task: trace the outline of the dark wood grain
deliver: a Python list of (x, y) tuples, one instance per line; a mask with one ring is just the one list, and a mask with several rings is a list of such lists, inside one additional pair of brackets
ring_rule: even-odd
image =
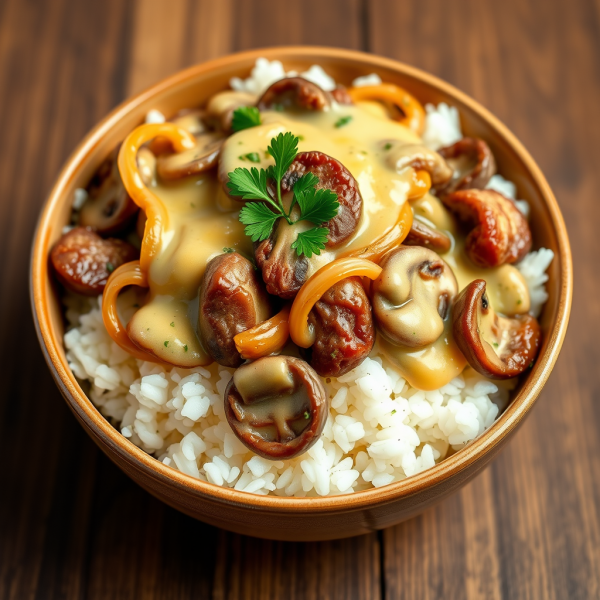
[[(402, 3), (385, 0), (308, 0), (302, 3), (258, 0), (155, 0), (84, 2), (77, 0), (1, 0), (0, 5), (0, 213), (0, 365), (6, 382), (0, 400), (0, 438), (5, 448), (0, 504), (0, 598), (29, 598), (299, 598), (600, 598), (600, 353), (598, 340), (600, 282), (596, 272), (600, 210), (597, 203), (600, 84), (600, 6), (591, 0), (541, 2), (410, 0)], [(570, 329), (560, 360), (532, 415), (498, 459), (463, 491), (413, 520), (380, 533), (336, 542), (301, 544), (269, 542), (227, 533), (179, 514), (145, 494), (101, 455), (66, 409), (45, 367), (29, 315), (27, 280), (29, 247), (38, 211), (63, 161), (88, 129), (121, 100), (178, 69), (237, 49), (297, 43), (330, 45), (367, 50), (399, 59), (437, 74), (474, 96), (508, 124), (534, 155), (555, 190), (571, 234), (575, 263), (575, 297)]]

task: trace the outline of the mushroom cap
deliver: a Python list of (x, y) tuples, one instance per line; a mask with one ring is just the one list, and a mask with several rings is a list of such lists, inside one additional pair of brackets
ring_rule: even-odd
[(88, 197), (83, 205), (79, 214), (79, 224), (83, 227), (89, 227), (100, 234), (105, 235), (112, 235), (121, 231), (129, 225), (138, 210), (137, 206), (130, 197), (125, 189), (118, 169), (117, 158), (120, 145), (111, 153), (98, 169), (88, 187)]
[(438, 253), (444, 253), (449, 251), (452, 245), (452, 241), (448, 235), (425, 222), (423, 218), (415, 215), (409, 232), (403, 243), (405, 246), (420, 246), (428, 248)]
[(225, 139), (222, 134), (216, 133), (207, 133), (199, 135), (196, 139), (196, 143), (195, 147), (178, 153), (164, 154), (158, 157), (157, 162), (157, 171), (160, 177), (165, 180), (173, 180), (202, 173), (217, 166), (222, 147)]
[(303, 360), (287, 356), (268, 356), (243, 365), (236, 370), (225, 391), (224, 400), (226, 417), (234, 433), (242, 443), (255, 453), (269, 460), (277, 460), (291, 458), (305, 452), (317, 441), (324, 427), (328, 413), (328, 398), (321, 382), (315, 371)]
[(382, 335), (391, 343), (411, 347), (420, 348), (435, 342), (444, 331), (444, 321), (448, 315), (450, 305), (458, 290), (457, 281), (450, 267), (434, 251), (418, 246), (400, 246), (397, 250), (387, 255), (381, 264), (383, 271), (372, 285), (372, 295), (373, 311), (377, 325)]
[(428, 172), (431, 178), (432, 185), (435, 187), (446, 183), (452, 179), (453, 171), (441, 155), (421, 144), (408, 144), (392, 140), (390, 141), (386, 140), (385, 144), (391, 144), (391, 148), (386, 153), (387, 161), (390, 167), (398, 172), (408, 167), (411, 167), (416, 170), (424, 170)]
[(518, 376), (528, 368), (536, 357), (540, 345), (541, 333), (537, 320), (529, 314), (511, 318), (498, 316), (493, 309), (486, 295), (486, 281), (479, 279), (470, 283), (456, 298), (453, 309), (453, 333), (455, 341), (471, 366), (484, 376), (497, 379), (505, 379)]
[(262, 277), (268, 293), (286, 299), (294, 298), (308, 277), (310, 264), (306, 255), (298, 256), (295, 250), (290, 247), (297, 238), (298, 234), (307, 228), (307, 223), (299, 222), (290, 225), (283, 219), (279, 219), (276, 223), (270, 237), (258, 244), (255, 249), (255, 255), (256, 263), (262, 273)]
[(226, 90), (211, 97), (206, 109), (208, 123), (216, 129), (221, 131), (227, 134), (231, 133), (231, 127), (234, 113), (236, 109), (246, 106), (254, 106), (257, 99), (257, 95), (247, 92)]
[(323, 110), (329, 107), (332, 102), (331, 94), (325, 91), (317, 85), (301, 77), (287, 77), (271, 84), (258, 100), (257, 105), (260, 111), (269, 110), (278, 106), (299, 108), (309, 110)]
[(446, 186), (436, 186), (445, 193), (467, 189), (484, 189), (491, 178), (496, 172), (496, 164), (494, 156), (487, 143), (483, 139), (465, 137), (451, 145), (437, 150), (453, 171), (453, 176)]

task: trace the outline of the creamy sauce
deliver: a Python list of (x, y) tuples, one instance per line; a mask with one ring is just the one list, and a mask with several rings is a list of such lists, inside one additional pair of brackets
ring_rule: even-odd
[[(448, 212), (439, 199), (431, 194), (426, 194), (423, 198), (412, 203), (414, 212), (435, 227), (449, 235), (452, 241), (451, 249), (441, 256), (451, 268), (457, 280), (459, 292), (475, 279), (485, 279), (489, 301), (496, 312), (510, 316), (527, 313), (530, 308), (530, 299), (526, 281), (519, 271), (512, 265), (504, 265), (495, 268), (485, 269), (475, 266), (468, 257), (464, 249), (464, 239), (452, 215)], [(426, 390), (436, 389), (448, 383), (462, 371), (467, 363), (457, 346), (453, 338), (450, 319), (446, 319), (444, 331), (437, 341), (424, 348), (418, 349), (393, 345), (379, 336), (379, 347), (413, 387)]]
[[(238, 218), (242, 204), (230, 199), (223, 191), (216, 170), (168, 183), (144, 173), (151, 189), (167, 209), (168, 221), (163, 232), (161, 247), (148, 272), (149, 289), (148, 302), (131, 319), (127, 329), (135, 341), (169, 363), (189, 367), (208, 364), (210, 360), (196, 332), (198, 290), (208, 261), (222, 253), (224, 248), (232, 248), (246, 255), (253, 255), (252, 244)], [(399, 173), (390, 167), (386, 158), (386, 142), (420, 144), (419, 137), (406, 127), (389, 119), (379, 103), (362, 102), (354, 106), (334, 106), (322, 112), (261, 112), (262, 124), (232, 135), (226, 140), (221, 158), (221, 171), (227, 173), (238, 167), (266, 168), (274, 162), (266, 151), (271, 139), (279, 133), (289, 131), (300, 137), (299, 151), (321, 151), (339, 160), (357, 180), (363, 200), (362, 216), (356, 231), (348, 240), (334, 251), (324, 251), (309, 261), (308, 276), (343, 252), (367, 246), (390, 230), (396, 223), (410, 187), (411, 175), (409, 168)], [(471, 264), (464, 252), (464, 243), (453, 218), (434, 195), (429, 194), (413, 204), (415, 213), (452, 237), (452, 249), (443, 257), (453, 270), (461, 290), (473, 279), (480, 278), (487, 280), (490, 302), (497, 312), (509, 315), (527, 313), (530, 304), (526, 283), (518, 271), (509, 264), (495, 269), (480, 269)], [(413, 386), (425, 389), (435, 389), (445, 384), (462, 371), (467, 363), (453, 341), (448, 319), (442, 334), (435, 343), (420, 349), (397, 347), (380, 338), (380, 347)], [(259, 410), (273, 413), (276, 423), (270, 435), (275, 435), (285, 419), (269, 401)], [(342, 117), (351, 117), (344, 126), (336, 126)], [(298, 223), (298, 232), (307, 225)]]

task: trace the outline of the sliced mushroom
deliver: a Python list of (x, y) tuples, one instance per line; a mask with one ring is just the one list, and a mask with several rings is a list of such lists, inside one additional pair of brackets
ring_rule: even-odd
[[(182, 109), (176, 113), (174, 117), (169, 120), (169, 122), (179, 126), (186, 130), (196, 137), (208, 132), (206, 122), (208, 118), (206, 111), (199, 109)], [(154, 155), (159, 156), (172, 152), (172, 143), (164, 137), (159, 136), (152, 141), (149, 146)]]
[(338, 377), (358, 366), (369, 354), (374, 344), (375, 334), (370, 302), (358, 277), (351, 277), (338, 282), (327, 291), (315, 305), (309, 314), (309, 323), (315, 330), (315, 342), (310, 349), (310, 364), (320, 376)]
[(445, 186), (441, 186), (444, 193), (450, 193), (454, 191), (466, 189), (484, 189), (492, 176), (496, 173), (496, 163), (492, 152), (486, 142), (478, 138), (470, 138), (466, 137), (451, 145), (440, 149), (437, 152), (445, 159), (453, 171), (452, 180)]
[(245, 106), (254, 106), (257, 99), (256, 95), (250, 93), (235, 91), (224, 91), (212, 96), (207, 106), (207, 121), (214, 128), (227, 134), (231, 133), (231, 127), (233, 115), (236, 109)]
[(318, 177), (317, 189), (327, 188), (336, 193), (339, 206), (337, 214), (334, 218), (324, 224), (329, 230), (326, 247), (331, 248), (338, 246), (350, 237), (356, 229), (362, 213), (363, 200), (356, 181), (350, 172), (341, 162), (322, 152), (313, 151), (299, 153), (284, 176), (281, 186), (283, 193), (291, 191), (296, 182), (305, 174), (309, 172)]
[(198, 322), (199, 333), (210, 356), (219, 364), (230, 367), (238, 367), (243, 361), (234, 343), (234, 336), (270, 318), (270, 302), (254, 267), (250, 261), (239, 254), (235, 252), (223, 254), (214, 258), (208, 264), (200, 288)]
[(526, 370), (533, 362), (539, 349), (541, 334), (537, 320), (529, 314), (513, 318), (498, 316), (493, 309), (486, 293), (486, 281), (479, 279), (470, 283), (457, 297), (453, 309), (453, 332), (456, 343), (471, 366), (484, 376), (499, 379), (505, 379), (517, 376)]
[(321, 111), (330, 106), (332, 99), (330, 94), (315, 84), (301, 77), (288, 77), (280, 80), (274, 83), (266, 90), (258, 101), (257, 106), (261, 111), (273, 109), (296, 108)]
[(196, 144), (194, 148), (177, 153), (168, 154), (164, 154), (158, 157), (157, 162), (157, 171), (160, 177), (165, 180), (173, 180), (201, 173), (217, 166), (220, 153), (225, 139), (221, 134), (215, 133), (207, 133), (198, 136), (196, 139)]
[(449, 236), (424, 222), (424, 221), (415, 215), (408, 235), (402, 243), (407, 246), (420, 246), (428, 248), (439, 254), (447, 252), (451, 249), (452, 242)]
[(104, 239), (89, 229), (81, 227), (77, 227), (62, 236), (51, 251), (50, 258), (58, 279), (71, 291), (90, 296), (95, 296), (101, 294), (108, 279), (113, 270), (125, 263), (136, 259), (140, 254), (133, 246), (119, 239)]
[(382, 143), (384, 148), (388, 148), (386, 152), (387, 161), (391, 168), (399, 172), (410, 166), (416, 170), (424, 170), (428, 172), (433, 186), (439, 186), (448, 182), (452, 177), (453, 171), (440, 154), (420, 144), (407, 144), (394, 140), (386, 140)]
[(448, 316), (451, 303), (458, 290), (457, 281), (450, 267), (434, 252), (426, 248), (402, 246), (386, 256), (381, 264), (383, 270), (380, 276), (372, 284), (373, 311), (377, 325), (382, 335), (392, 343), (404, 346), (419, 348), (429, 345), (437, 340), (444, 330), (444, 321)]
[(306, 451), (317, 441), (324, 427), (328, 413), (328, 399), (319, 377), (307, 363), (299, 359), (286, 356), (272, 356), (258, 359), (237, 369), (225, 392), (225, 413), (232, 430), (244, 445), (257, 454), (267, 459), (276, 460), (292, 458)]
[(118, 146), (101, 165), (92, 179), (88, 187), (88, 198), (82, 207), (79, 216), (79, 224), (83, 227), (89, 227), (103, 235), (111, 235), (123, 230), (129, 225), (138, 210), (137, 206), (130, 197), (124, 187), (118, 168), (117, 160), (119, 148)]
[(296, 240), (298, 233), (304, 230), (304, 223), (298, 223), (290, 226), (284, 219), (280, 219), (275, 225), (271, 236), (256, 246), (255, 253), (256, 263), (262, 273), (262, 277), (268, 293), (286, 299), (293, 299), (307, 278), (309, 268), (309, 259), (304, 255), (299, 257), (291, 245)]
[(208, 116), (207, 111), (200, 109), (182, 109), (176, 113), (176, 115), (169, 121), (185, 129), (193, 135), (198, 136), (208, 131), (206, 123)]
[(471, 230), (466, 239), (466, 252), (475, 265), (482, 267), (491, 267), (518, 262), (530, 251), (532, 243), (531, 233), (527, 220), (518, 209), (513, 201), (492, 190), (479, 190), (474, 189), (457, 191), (442, 197), (443, 203)]

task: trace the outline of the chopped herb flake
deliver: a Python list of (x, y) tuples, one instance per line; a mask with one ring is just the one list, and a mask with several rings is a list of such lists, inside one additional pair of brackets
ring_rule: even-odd
[(187, 352), (188, 350), (188, 346), (186, 345), (188, 344), (184, 345), (184, 351)]
[(115, 268), (113, 264), (111, 262), (107, 262), (106, 265), (106, 270), (110, 273), (112, 273), (113, 272)]
[(353, 118), (351, 115), (346, 115), (348, 116), (344, 116), (337, 120), (335, 124), (333, 125), (337, 128), (340, 128), (348, 124)]
[(389, 143), (389, 142), (385, 144), (383, 148), (385, 149), (383, 150), (388, 150), (392, 148), (392, 143)]
[(307, 421), (310, 417), (310, 415), (309, 411), (305, 411), (304, 413), (304, 417)]
[(169, 342), (167, 341), (165, 341), (164, 344), (165, 347), (168, 347)]
[(393, 411), (392, 409), (391, 415), (393, 415), (397, 413), (397, 411), (395, 408)]
[(171, 327), (175, 327), (175, 323), (173, 322), (171, 322), (170, 325)]
[(233, 248), (225, 247), (221, 250), (225, 253), (232, 253), (236, 251)]
[(241, 160), (245, 161), (246, 160), (255, 163), (259, 163), (260, 161), (260, 157), (258, 153), (256, 152), (252, 152), (244, 155), (240, 155), (238, 158)]

